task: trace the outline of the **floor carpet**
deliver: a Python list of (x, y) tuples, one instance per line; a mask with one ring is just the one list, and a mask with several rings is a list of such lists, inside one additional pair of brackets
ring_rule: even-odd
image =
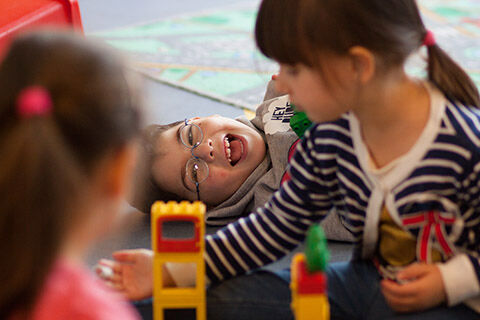
[[(258, 1), (251, 3), (232, 5), (207, 12), (200, 12), (186, 16), (180, 16), (92, 34), (102, 38), (115, 47), (128, 51), (133, 57), (139, 70), (153, 79), (200, 94), (225, 103), (252, 110), (262, 99), (266, 83), (277, 69), (276, 64), (266, 59), (256, 50), (252, 34)], [(433, 30), (440, 45), (456, 59), (469, 73), (476, 82), (480, 85), (480, 0), (420, 0), (419, 3), (427, 26)], [(413, 74), (424, 75), (424, 65), (421, 59), (413, 59), (408, 69)]]
[(243, 108), (253, 108), (262, 100), (266, 83), (277, 69), (276, 65), (265, 58), (256, 50), (252, 36), (252, 32), (256, 14), (256, 3), (231, 6), (208, 12), (202, 12), (194, 15), (182, 16), (120, 29), (92, 34), (104, 39), (113, 46), (130, 52), (136, 62), (138, 69), (152, 78), (176, 86)]

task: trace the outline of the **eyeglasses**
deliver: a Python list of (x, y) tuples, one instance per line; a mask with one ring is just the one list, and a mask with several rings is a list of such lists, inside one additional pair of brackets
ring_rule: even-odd
[(209, 174), (209, 169), (207, 164), (205, 161), (194, 155), (194, 149), (202, 143), (203, 139), (203, 133), (201, 129), (197, 124), (191, 123), (185, 118), (185, 123), (180, 129), (179, 133), (182, 144), (186, 147), (191, 150), (191, 158), (187, 161), (186, 166), (186, 176), (194, 183), (196, 187), (197, 198), (200, 202), (199, 188), (199, 184), (206, 180)]

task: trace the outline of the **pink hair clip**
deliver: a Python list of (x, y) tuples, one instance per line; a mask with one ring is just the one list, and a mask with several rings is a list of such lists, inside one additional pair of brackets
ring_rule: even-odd
[(48, 91), (44, 87), (40, 86), (29, 86), (21, 91), (18, 96), (16, 103), (17, 112), (22, 118), (27, 118), (38, 115), (43, 115), (49, 113), (51, 110), (53, 105), (51, 97)]
[(426, 45), (424, 46), (429, 47), (435, 45), (436, 43), (435, 37), (432, 31), (431, 30), (427, 30), (423, 41), (422, 45)]

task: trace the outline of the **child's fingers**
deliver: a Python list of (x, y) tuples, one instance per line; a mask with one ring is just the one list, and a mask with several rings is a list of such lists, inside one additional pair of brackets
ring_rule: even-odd
[(110, 279), (113, 274), (113, 270), (110, 268), (104, 266), (98, 265), (95, 267), (95, 271), (98, 276), (103, 279)]
[(109, 278), (109, 282), (110, 281), (113, 283), (123, 284), (123, 276), (121, 274), (115, 273)]
[(124, 292), (125, 290), (123, 283), (119, 282), (105, 281), (104, 283), (110, 288), (116, 291)]
[(98, 262), (97, 266), (104, 267), (112, 269), (114, 273), (121, 273), (122, 271), (122, 265), (114, 261), (106, 259), (102, 259)]
[(387, 279), (383, 279), (380, 284), (382, 291), (385, 295), (395, 296), (399, 295), (397, 293), (399, 285), (392, 280)]
[(123, 279), (123, 278), (121, 275), (117, 274), (112, 274), (112, 275), (106, 278), (107, 277), (102, 277), (103, 282), (109, 286), (110, 287), (115, 288), (115, 290), (118, 290), (120, 288), (124, 288)]
[(136, 255), (137, 251), (133, 250), (124, 250), (122, 251), (118, 251), (113, 253), (112, 256), (116, 261), (126, 263), (134, 263), (136, 260)]
[(98, 265), (107, 266), (105, 267), (109, 267), (113, 268), (112, 267), (117, 264), (115, 261), (107, 259), (100, 259), (97, 264)]
[(418, 287), (416, 283), (415, 282), (411, 282), (404, 284), (399, 284), (394, 281), (390, 280), (382, 280), (381, 283), (381, 287), (383, 292), (392, 296), (399, 297), (399, 298), (416, 296), (417, 291)]
[(398, 272), (397, 277), (398, 279), (405, 280), (412, 280), (420, 278), (429, 273), (432, 266), (430, 264), (430, 266), (426, 264), (415, 263)]
[(118, 293), (122, 295), (125, 299), (130, 300), (137, 300), (132, 296), (131, 296), (130, 292), (124, 288), (116, 287), (118, 288), (111, 288), (114, 290)]
[(415, 296), (407, 293), (403, 289), (402, 291), (404, 285), (400, 285), (391, 280), (383, 280), (381, 284), (383, 294), (387, 302), (391, 308), (398, 312), (405, 312), (412, 311), (415, 306)]
[(105, 261), (100, 261), (95, 268), (95, 271), (98, 276), (106, 282), (121, 283), (123, 282), (123, 273), (122, 266), (117, 263), (109, 261), (110, 260), (103, 260)]

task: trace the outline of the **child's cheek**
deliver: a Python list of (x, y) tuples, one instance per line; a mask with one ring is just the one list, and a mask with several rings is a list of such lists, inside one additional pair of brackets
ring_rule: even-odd
[(211, 183), (215, 184), (219, 184), (223, 182), (228, 179), (229, 175), (229, 173), (227, 170), (223, 169), (215, 169), (217, 170), (212, 170), (212, 172), (210, 174)]

